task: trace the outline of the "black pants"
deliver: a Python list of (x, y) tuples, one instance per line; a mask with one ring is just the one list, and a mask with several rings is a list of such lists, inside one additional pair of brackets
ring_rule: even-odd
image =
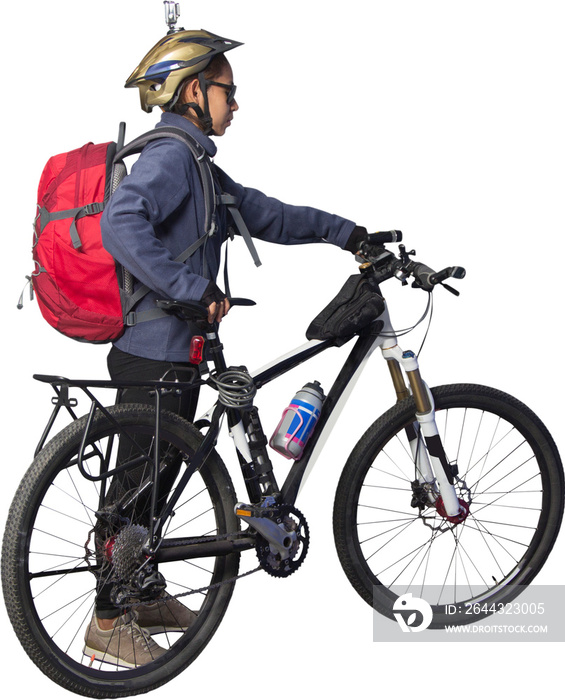
[[(143, 358), (128, 354), (113, 346), (107, 358), (108, 370), (113, 381), (137, 381), (166, 379), (170, 381), (190, 381), (198, 377), (198, 373), (194, 365), (152, 360)], [(161, 398), (162, 409), (174, 412), (192, 422), (194, 418), (198, 400), (198, 387), (190, 392), (184, 392), (179, 396), (170, 394)], [(154, 396), (145, 388), (126, 388), (121, 394), (119, 403), (140, 403), (154, 405)]]
[[(113, 381), (141, 381), (162, 379), (185, 382), (194, 381), (199, 374), (193, 365), (158, 361), (142, 358), (125, 353), (114, 346), (111, 350), (107, 359), (110, 376)], [(161, 409), (173, 412), (193, 422), (198, 401), (199, 388), (178, 395), (168, 394), (160, 398)], [(109, 486), (105, 503), (110, 504), (138, 485), (146, 475), (146, 467), (139, 467), (116, 476)], [(112, 619), (120, 614), (120, 610), (111, 603), (110, 594), (113, 583), (100, 583), (96, 606), (96, 615), (100, 618)], [(119, 392), (118, 404), (137, 403), (155, 405), (155, 399), (149, 389), (141, 387), (128, 387)], [(161, 502), (167, 497), (179, 470), (169, 469), (168, 475), (159, 482), (159, 501)], [(133, 458), (131, 442), (123, 439), (118, 447), (118, 464), (123, 464)], [(137, 504), (135, 513), (127, 514), (138, 524), (148, 525), (144, 520), (144, 512), (147, 512), (146, 504)], [(144, 436), (135, 436), (136, 442), (143, 448), (148, 448), (151, 439)]]

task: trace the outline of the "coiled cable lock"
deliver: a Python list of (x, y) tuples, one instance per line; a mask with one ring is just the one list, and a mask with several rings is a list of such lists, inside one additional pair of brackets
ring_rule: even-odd
[(257, 392), (257, 389), (253, 380), (249, 373), (243, 368), (228, 368), (226, 371), (214, 377), (213, 380), (217, 387), (219, 394), (219, 401), (225, 406), (229, 408), (249, 408), (253, 403), (253, 399)]

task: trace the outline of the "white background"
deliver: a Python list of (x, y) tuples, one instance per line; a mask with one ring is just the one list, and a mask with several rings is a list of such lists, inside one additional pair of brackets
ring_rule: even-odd
[[(458, 298), (437, 290), (434, 320), (420, 363), (430, 386), (460, 380), (494, 385), (516, 395), (538, 413), (563, 448), (559, 394), (564, 389), (560, 354), (564, 216), (565, 108), (563, 104), (564, 28), (560, 2), (510, 0), (369, 2), (220, 0), (210, 3), (182, 2), (181, 27), (203, 28), (246, 44), (230, 54), (240, 107), (215, 160), (236, 180), (294, 204), (308, 204), (346, 216), (371, 230), (400, 228), (419, 259), (436, 268), (459, 263), (469, 271)], [(1, 519), (25, 470), (50, 409), (50, 389), (31, 380), (34, 372), (104, 379), (107, 347), (80, 345), (59, 335), (42, 320), (35, 301), (16, 311), (17, 298), (31, 267), (30, 249), (37, 183), (47, 157), (85, 143), (115, 140), (119, 120), (127, 121), (129, 138), (151, 128), (158, 118), (140, 111), (137, 92), (122, 86), (143, 55), (166, 31), (161, 0), (29, 1), (2, 5), (2, 278), (3, 366)], [(331, 525), (332, 498), (342, 465), (363, 430), (395, 400), (385, 367), (376, 354), (297, 504), (308, 517), (312, 548), (300, 572), (284, 582), (258, 575), (239, 583), (227, 616), (206, 651), (183, 675), (151, 696), (159, 699), (187, 693), (214, 698), (247, 690), (274, 697), (322, 695), (375, 696), (390, 688), (401, 699), (423, 691), (472, 698), (489, 684), (492, 693), (525, 698), (538, 691), (540, 676), (548, 683), (561, 677), (562, 644), (459, 644), (448, 647), (372, 643), (372, 612), (348, 584), (335, 554)], [(234, 309), (222, 327), (229, 363), (256, 367), (303, 342), (306, 325), (356, 269), (351, 256), (329, 246), (258, 247), (264, 265), (256, 270), (239, 240), (230, 251), (232, 292), (258, 300), (256, 309)], [(306, 364), (258, 398), (266, 431), (271, 431), (288, 400), (304, 382), (319, 379), (328, 390), (334, 366), (344, 359), (343, 351), (330, 351), (327, 362)], [(11, 678), (25, 678), (25, 696), (60, 697), (62, 691), (41, 675), (20, 649), (2, 609), (2, 665)], [(385, 290), (398, 328), (419, 319), (426, 295), (390, 282)], [(563, 534), (538, 582), (563, 584)], [(423, 333), (419, 331), (401, 343), (418, 351)], [(255, 566), (248, 556), (241, 568)]]

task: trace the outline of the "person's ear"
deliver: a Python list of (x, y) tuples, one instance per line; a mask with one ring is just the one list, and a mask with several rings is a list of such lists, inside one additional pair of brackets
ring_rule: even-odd
[(196, 76), (194, 79), (187, 81), (182, 91), (181, 96), (181, 104), (194, 103), (199, 104), (201, 93), (199, 81)]

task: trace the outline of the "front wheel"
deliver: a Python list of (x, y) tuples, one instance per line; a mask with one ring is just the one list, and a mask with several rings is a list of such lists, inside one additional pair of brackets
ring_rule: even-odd
[[(159, 595), (178, 596), (172, 620), (165, 620), (166, 610), (158, 602), (153, 639), (164, 652), (158, 658), (140, 661), (134, 657), (124, 664), (116, 637), (108, 637), (108, 649), (99, 646), (95, 655), (84, 641), (92, 620), (115, 587), (114, 582), (129, 579), (145, 565), (141, 546), (149, 525), (148, 510), (151, 494), (135, 497), (153, 467), (155, 450), (155, 411), (149, 406), (125, 404), (98, 413), (90, 424), (86, 417), (69, 425), (40, 452), (23, 479), (10, 509), (3, 543), (2, 580), (7, 610), (17, 635), (28, 655), (47, 676), (68, 690), (91, 697), (121, 697), (149, 691), (173, 678), (197, 657), (214, 634), (229, 604), (239, 563), (238, 554), (167, 562), (158, 564), (159, 581), (167, 587)], [(213, 451), (199, 471), (192, 476), (164, 529), (165, 537), (180, 538), (220, 537), (238, 530), (234, 509), (236, 499), (230, 478), (217, 454)], [(180, 478), (203, 439), (195, 428), (177, 415), (161, 413), (159, 454), (163, 471), (171, 474), (169, 488)], [(131, 443), (123, 435), (130, 435), (145, 451), (145, 458), (124, 455)], [(113, 479), (102, 476), (129, 459), (132, 467)], [(132, 505), (121, 516), (112, 509), (116, 498)], [(138, 634), (131, 623), (122, 635)]]
[(438, 430), (449, 463), (457, 474), (455, 481), (459, 501), (467, 507), (459, 521), (449, 519), (433, 494), (421, 489), (408, 438), (414, 439), (415, 409), (412, 398), (399, 402), (374, 423), (357, 444), (347, 462), (338, 485), (334, 507), (334, 533), (338, 554), (346, 575), (360, 595), (380, 613), (394, 620), (394, 604), (400, 596), (411, 593), (430, 602), (434, 614), (429, 628), (468, 623), (490, 614), (512, 599), (538, 575), (557, 537), (563, 514), (564, 487), (563, 470), (558, 451), (547, 429), (532, 411), (512, 397), (494, 389), (473, 385), (448, 385), (433, 389)]

